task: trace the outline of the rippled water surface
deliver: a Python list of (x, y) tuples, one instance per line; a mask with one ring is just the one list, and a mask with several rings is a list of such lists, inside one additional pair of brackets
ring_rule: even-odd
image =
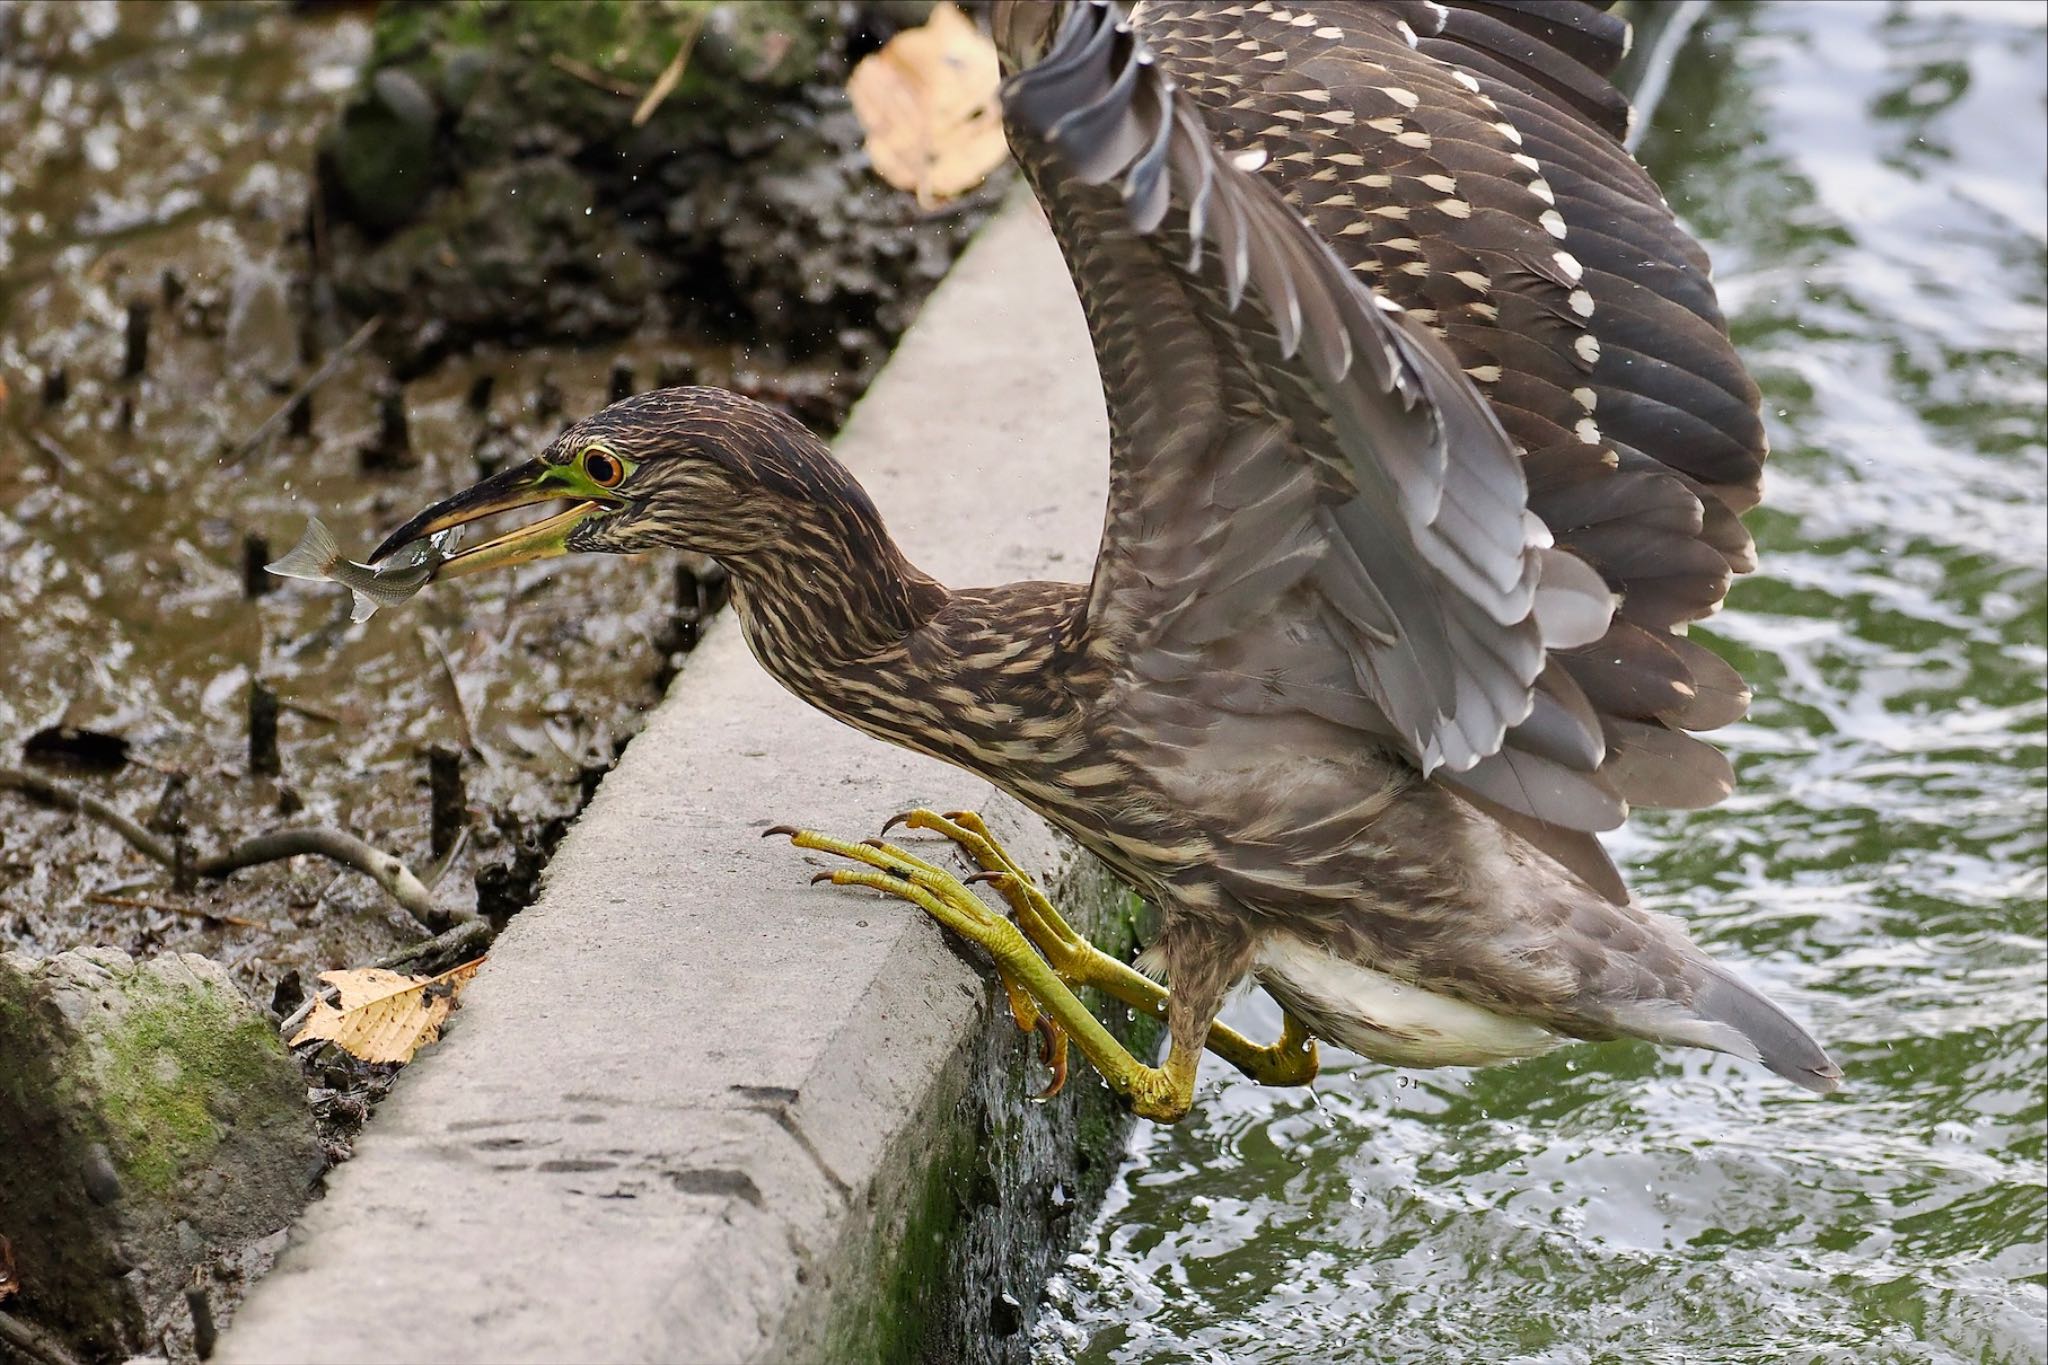
[[(1698, 936), (1807, 1018), (1849, 1071), (1846, 1089), (1823, 1101), (1731, 1059), (1624, 1044), (1582, 1046), (1489, 1072), (1399, 1073), (1339, 1056), (1313, 1095), (1261, 1089), (1212, 1064), (1192, 1117), (1178, 1129), (1143, 1128), (1108, 1208), (1059, 1282), (1037, 1346), (1044, 1360), (1931, 1361), (2036, 1361), (2048, 1356), (2044, 949), (2044, 567), (2048, 567), (2048, 498), (2044, 498), (2044, 15), (2038, 3), (1782, 4), (1715, 9), (1690, 42), (1642, 152), (1683, 217), (1707, 241), (1736, 334), (1766, 394), (1775, 448), (1766, 509), (1752, 517), (1764, 560), (1707, 631), (1757, 687), (1752, 717), (1725, 735), (1742, 776), (1737, 798), (1712, 812), (1639, 819), (1616, 848), (1644, 900), (1688, 918)], [(1278, 1017), (1262, 996), (1234, 1006), (1235, 1021), (1268, 1036)]]

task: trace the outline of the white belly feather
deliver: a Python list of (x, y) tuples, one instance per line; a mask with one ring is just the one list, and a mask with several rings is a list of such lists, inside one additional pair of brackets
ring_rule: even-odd
[(1319, 1037), (1380, 1062), (1405, 1066), (1479, 1065), (1536, 1055), (1566, 1040), (1542, 1025), (1422, 989), (1337, 957), (1293, 935), (1275, 932), (1264, 939), (1251, 967), (1259, 982)]

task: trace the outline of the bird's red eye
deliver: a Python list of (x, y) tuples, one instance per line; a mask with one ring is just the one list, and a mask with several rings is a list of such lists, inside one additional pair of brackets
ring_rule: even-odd
[(617, 486), (623, 477), (624, 470), (620, 461), (606, 452), (594, 450), (586, 453), (583, 464), (586, 476), (598, 486), (609, 489)]

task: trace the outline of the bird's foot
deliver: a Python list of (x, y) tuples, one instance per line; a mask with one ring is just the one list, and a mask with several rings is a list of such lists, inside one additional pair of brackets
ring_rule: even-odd
[(861, 866), (819, 872), (812, 883), (867, 887), (914, 903), (951, 931), (981, 946), (994, 960), (1020, 1027), (1039, 1033), (1055, 1083), (1042, 1097), (1055, 1093), (1064, 1080), (1067, 1044), (1070, 1039), (1134, 1113), (1168, 1123), (1184, 1115), (1191, 1102), (1198, 1054), (1175, 1049), (1164, 1068), (1143, 1065), (1100, 1023), (1018, 927), (980, 900), (971, 887), (952, 874), (900, 848), (875, 840), (855, 842), (780, 825), (763, 833), (787, 835), (797, 847), (828, 853)]
[[(995, 840), (979, 816), (972, 811), (939, 812), (921, 808), (895, 816), (883, 826), (884, 835), (897, 826), (937, 833), (957, 843), (982, 870), (965, 881), (989, 883), (1008, 902), (1018, 929), (1038, 948), (1060, 979), (1072, 988), (1093, 987), (1128, 1006), (1165, 1020), (1170, 995), (1166, 988), (1099, 948), (1071, 927), (1042, 891)], [(1288, 1014), (1280, 1040), (1260, 1046), (1224, 1025), (1211, 1025), (1205, 1045), (1256, 1082), (1276, 1086), (1306, 1085), (1320, 1072), (1317, 1043), (1294, 1017)]]
[[(1320, 1059), (1317, 1041), (1292, 1013), (1283, 1013), (1283, 1033), (1274, 1043), (1257, 1047), (1245, 1040), (1241, 1054), (1229, 1057), (1247, 1077), (1259, 1083), (1270, 1086), (1309, 1085), (1319, 1074)], [(1213, 1035), (1223, 1027), (1219, 1025), (1212, 1029), (1211, 1047), (1218, 1049)]]
[(995, 840), (980, 817), (972, 811), (938, 812), (921, 807), (892, 817), (883, 827), (884, 836), (897, 826), (937, 833), (955, 842), (982, 870), (965, 880), (990, 884), (1005, 900), (1019, 929), (1036, 945), (1057, 973), (1072, 984), (1099, 984), (1089, 979), (1093, 957), (1108, 957), (1071, 926), (1035, 883)]
[[(788, 826), (774, 826), (763, 834), (788, 836), (796, 847), (830, 853), (873, 868), (872, 873), (840, 869), (815, 874), (812, 884), (860, 885), (883, 891), (921, 906), (944, 926), (988, 947), (986, 936), (1017, 932), (951, 873), (911, 853), (876, 839), (852, 842)], [(1019, 1031), (1038, 1035), (1041, 1061), (1051, 1073), (1048, 1083), (1034, 1098), (1048, 1100), (1062, 1091), (1068, 1076), (1068, 1036), (1010, 971), (1003, 968), (1001, 955), (991, 950), (1010, 1010)], [(944, 909), (944, 914), (925, 904), (923, 897), (933, 897)], [(922, 894), (905, 894), (905, 886)]]

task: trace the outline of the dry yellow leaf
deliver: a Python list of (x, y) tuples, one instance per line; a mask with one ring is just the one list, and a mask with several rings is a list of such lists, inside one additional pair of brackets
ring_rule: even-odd
[(976, 25), (950, 3), (940, 3), (923, 26), (904, 30), (856, 66), (848, 85), (851, 102), (867, 136), (867, 149), (876, 172), (894, 187), (915, 192), (921, 206), (929, 209), (976, 187), (1007, 155), (997, 95), (1000, 75), (995, 47)]
[(409, 1062), (420, 1047), (435, 1040), (454, 1005), (457, 994), (486, 959), (479, 958), (435, 977), (412, 977), (377, 967), (325, 972), (319, 979), (337, 988), (339, 1005), (318, 1001), (291, 1046), (315, 1040), (328, 1040), (365, 1062)]

